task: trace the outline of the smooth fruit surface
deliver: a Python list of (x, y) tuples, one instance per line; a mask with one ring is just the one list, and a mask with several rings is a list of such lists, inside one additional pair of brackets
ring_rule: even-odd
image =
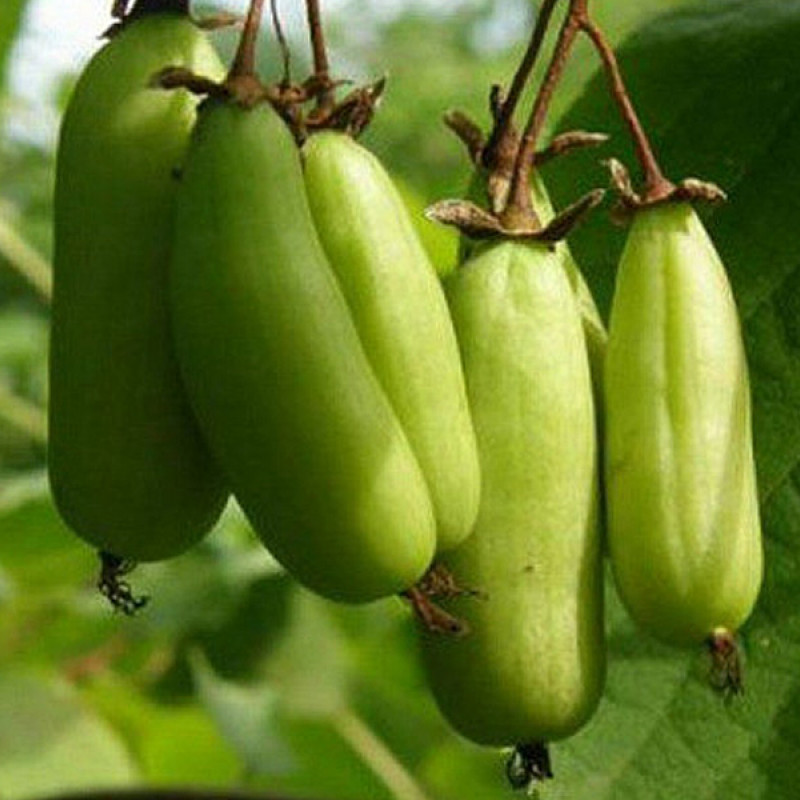
[(695, 212), (688, 204), (662, 206), (636, 214), (620, 264), (612, 310), (605, 376), (606, 404), (606, 476), (610, 552), (617, 585), (630, 614), (646, 630), (670, 644), (700, 643), (720, 626), (735, 632), (752, 610), (762, 578), (762, 551), (752, 443), (748, 374), (736, 308), (723, 265)]
[(166, 281), (172, 240), (176, 183), (172, 172), (182, 162), (197, 101), (185, 92), (164, 92), (147, 86), (156, 72), (171, 63), (217, 77), (222, 67), (206, 38), (185, 16), (160, 14), (132, 22), (98, 53), (81, 76), (67, 109), (59, 142), (55, 202), (55, 249), (53, 315), (50, 358), (49, 475), (57, 506), (68, 524), (92, 545), (124, 558), (147, 561), (178, 554), (200, 538), (214, 523), (227, 495), (185, 399), (170, 336)]
[(460, 547), (441, 559), (460, 586), (482, 594), (443, 602), (446, 609), (469, 624), (469, 633), (459, 638), (425, 633), (422, 650), (427, 673), (441, 711), (460, 733), (483, 745), (510, 745), (558, 739), (574, 733), (594, 711), (604, 682), (602, 567), (597, 519), (597, 457), (594, 410), (586, 349), (573, 295), (559, 257), (538, 244), (504, 243), (487, 246), (448, 279), (447, 291), (463, 357), (483, 473), (482, 499), (475, 533)]
[(320, 239), (347, 300), (364, 349), (408, 437), (425, 476), (436, 516), (438, 550), (443, 551), (458, 545), (470, 534), (477, 514), (480, 490), (478, 458), (457, 344), (444, 293), (401, 198), (389, 176), (376, 157), (345, 134), (327, 132), (312, 136), (304, 148), (306, 181), (312, 214)]
[(181, 186), (171, 294), (179, 356), (192, 401), (205, 432), (246, 515), (271, 552), (298, 580), (327, 597), (359, 603), (401, 591), (416, 581), (428, 567), (435, 548), (435, 523), (425, 480), (401, 426), (366, 357), (345, 300), (316, 235), (307, 201), (298, 150), (282, 120), (267, 104), (248, 111), (228, 102), (210, 101), (204, 105), (194, 133)]

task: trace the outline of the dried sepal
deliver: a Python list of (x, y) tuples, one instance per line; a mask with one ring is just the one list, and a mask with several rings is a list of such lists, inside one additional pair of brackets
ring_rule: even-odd
[(425, 630), (433, 634), (461, 637), (469, 633), (469, 627), (465, 621), (447, 612), (438, 605), (423, 591), (416, 586), (402, 592), (400, 596), (408, 600), (415, 616)]
[(535, 240), (552, 244), (565, 238), (584, 217), (603, 200), (606, 191), (596, 188), (562, 211), (546, 226), (542, 227), (536, 222), (534, 217), (524, 215), (512, 223), (502, 220), (500, 216), (484, 209), (469, 201), (449, 199), (432, 205), (426, 210), (425, 215), (430, 220), (457, 228), (464, 235), (477, 240), (496, 238), (523, 240)]
[[(305, 120), (305, 125), (310, 129), (319, 130), (330, 129), (344, 132), (356, 139), (371, 122), (384, 93), (387, 80), (385, 76), (371, 84), (355, 89), (331, 109), (318, 109), (310, 113)], [(316, 91), (314, 84), (308, 82), (303, 86), (312, 92)], [(331, 83), (327, 88), (334, 87), (342, 83)]]
[(458, 110), (451, 110), (444, 115), (443, 120), (445, 124), (462, 142), (466, 146), (471, 162), (475, 165), (480, 165), (482, 156), (486, 142), (486, 138), (482, 129), (473, 119), (463, 112)]
[(441, 563), (435, 563), (417, 584), (417, 588), (427, 597), (433, 599), (442, 599), (447, 600), (460, 597), (472, 597), (486, 600), (487, 594), (479, 589), (462, 587), (451, 571)]
[(199, 75), (186, 68), (177, 66), (167, 66), (155, 74), (149, 81), (149, 88), (160, 88), (166, 90), (171, 90), (183, 88), (194, 94), (207, 96), (224, 94), (224, 87), (220, 83)]
[(659, 192), (650, 196), (636, 192), (627, 167), (618, 160), (613, 158), (604, 162), (610, 172), (611, 185), (618, 195), (618, 200), (611, 212), (612, 220), (619, 225), (627, 224), (637, 211), (666, 203), (691, 202), (698, 201), (716, 204), (725, 201), (727, 197), (724, 191), (716, 184), (693, 178), (684, 179), (676, 185), (665, 180)]
[(556, 215), (554, 219), (534, 237), (542, 241), (554, 243), (566, 238), (573, 229), (584, 219), (586, 215), (603, 201), (606, 191), (602, 189), (596, 189), (589, 192)]
[(150, 87), (167, 90), (184, 89), (199, 96), (229, 99), (245, 108), (253, 108), (263, 102), (274, 102), (276, 98), (274, 91), (269, 87), (264, 86), (256, 77), (246, 75), (228, 79), (221, 83), (195, 73), (183, 67), (169, 66), (156, 73), (149, 82)]
[(510, 171), (498, 168), (490, 172), (487, 181), (487, 194), (489, 199), (491, 211), (496, 215), (500, 215), (506, 207), (508, 202), (512, 181), (512, 174)]
[(626, 166), (622, 162), (615, 158), (610, 158), (603, 163), (609, 169), (611, 186), (619, 196), (621, 202), (627, 206), (634, 206), (641, 202), (639, 195), (635, 191), (630, 174)]
[(563, 133), (555, 136), (547, 147), (537, 152), (535, 159), (535, 165), (540, 166), (556, 158), (578, 149), (600, 146), (608, 141), (610, 136), (604, 133), (577, 130)]
[(727, 201), (727, 195), (723, 189), (714, 183), (704, 181), (694, 178), (688, 178), (683, 180), (677, 185), (672, 199), (677, 201), (692, 200), (697, 200), (713, 204), (717, 204)]
[(230, 12), (221, 11), (211, 14), (205, 15), (201, 17), (193, 17), (194, 24), (200, 29), (208, 31), (213, 31), (230, 27), (241, 27), (244, 23), (244, 18), (240, 15)]
[(504, 230), (498, 218), (493, 214), (469, 201), (449, 199), (434, 204), (426, 209), (425, 216), (430, 220), (449, 226), (455, 227), (461, 232), (473, 239), (484, 239), (493, 238), (504, 234)]
[(524, 790), (531, 794), (535, 793), (535, 787), (540, 783), (554, 777), (549, 753), (546, 744), (539, 742), (527, 744), (521, 744), (515, 747), (508, 758), (506, 764), (506, 776), (512, 789), (519, 790)]

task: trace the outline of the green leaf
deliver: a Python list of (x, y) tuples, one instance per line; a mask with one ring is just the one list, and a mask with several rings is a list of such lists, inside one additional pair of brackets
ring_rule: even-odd
[(266, 667), (266, 672), (271, 682), (280, 691), (283, 707), (292, 714), (308, 717), (324, 717), (335, 713), (346, 704), (349, 662), (343, 638), (333, 622), (332, 612), (333, 604), (298, 587), (293, 597), (290, 623), (284, 638), (278, 645)]
[(282, 773), (290, 771), (294, 768), (294, 760), (277, 729), (278, 693), (268, 684), (245, 686), (221, 680), (215, 675), (207, 660), (196, 651), (190, 661), (199, 699), (215, 721), (225, 740), (230, 743), (243, 761), (248, 772), (266, 774), (275, 772)]
[(27, 0), (3, 0), (3, 14), (0, 18), (0, 90), (4, 84), (9, 52), (16, 38)]
[(38, 589), (77, 584), (89, 579), (96, 569), (96, 557), (93, 551), (72, 533), (61, 520), (53, 506), (46, 475), (38, 471), (12, 479), (5, 479), (0, 490), (0, 564), (20, 589)]
[(153, 702), (130, 681), (117, 676), (105, 675), (94, 681), (84, 691), (85, 696), (125, 739), (135, 756), (145, 780), (162, 785), (179, 785), (184, 784), (230, 786), (241, 776), (241, 765), (236, 755), (220, 735), (207, 712), (195, 704), (158, 704)]
[(263, 547), (253, 542), (251, 533), (238, 506), (232, 502), (226, 509), (219, 523), (201, 543), (180, 556), (164, 561), (139, 565), (132, 577), (136, 592), (149, 596), (153, 600), (135, 622), (144, 629), (176, 637), (190, 632), (217, 629), (227, 621), (242, 601), (250, 585), (261, 579), (278, 575), (282, 570)]
[(395, 179), (395, 184), (403, 199), (412, 219), (420, 239), (438, 275), (443, 277), (454, 269), (457, 261), (458, 241), (458, 235), (454, 229), (431, 222), (425, 216), (425, 209), (437, 199), (432, 197), (427, 200), (418, 193), (406, 182), (400, 179)]
[(70, 687), (52, 679), (1, 673), (0, 678), (0, 796), (3, 800), (21, 800), (67, 790), (95, 787), (111, 788), (131, 785), (137, 777), (135, 768), (125, 748), (108, 726), (82, 706)]
[[(376, 728), (349, 706), (352, 692), (351, 682), (359, 679), (365, 655), (344, 636), (345, 621), (362, 626), (365, 636), (388, 622), (391, 629), (397, 620), (387, 619), (384, 603), (360, 609), (341, 609), (295, 586), (291, 599), (289, 623), (281, 640), (265, 660), (260, 678), (245, 685), (223, 680), (212, 671), (207, 659), (195, 654), (191, 661), (199, 698), (214, 719), (227, 742), (239, 753), (255, 783), (275, 791), (368, 800), (425, 800), (425, 795)], [(385, 664), (407, 657), (395, 640), (382, 650)], [(415, 713), (412, 703), (400, 704), (387, 692), (395, 707), (383, 707), (384, 715)], [(402, 645), (411, 643), (403, 636)], [(422, 731), (417, 727), (417, 739)]]
[[(758, 606), (742, 637), (748, 657), (745, 696), (726, 705), (708, 689), (702, 656), (663, 649), (643, 639), (617, 611), (611, 631), (609, 687), (596, 719), (575, 739), (554, 748), (558, 779), (544, 796), (580, 800), (672, 798), (796, 798), (800, 771), (800, 393), (800, 194), (800, 159), (800, 74), (796, 66), (800, 24), (800, 5), (779, 0), (725, 0), (684, 10), (652, 23), (629, 41), (619, 56), (633, 97), (667, 173), (676, 180), (692, 175), (720, 183), (730, 194), (730, 203), (708, 215), (708, 225), (727, 266), (742, 315), (753, 384), (755, 437), (766, 554), (766, 579)], [(577, 127), (610, 131), (613, 143), (601, 154), (581, 154), (554, 166), (546, 176), (562, 204), (590, 185), (607, 181), (596, 161), (614, 151), (632, 165), (631, 150), (607, 94), (605, 79), (599, 76), (561, 122), (560, 130)], [(603, 307), (608, 307), (625, 230), (615, 229), (598, 213), (574, 237), (575, 252)]]

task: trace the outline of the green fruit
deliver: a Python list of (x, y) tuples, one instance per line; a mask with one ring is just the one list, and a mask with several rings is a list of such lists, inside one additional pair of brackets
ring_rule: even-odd
[[(603, 365), (607, 343), (607, 332), (590, 290), (566, 240), (556, 243), (556, 251), (561, 259), (574, 293), (583, 327), (588, 352), (597, 409), (598, 424), (602, 422), (603, 380)], [(531, 177), (531, 193), (533, 205), (542, 225), (547, 225), (555, 218), (555, 212), (545, 185), (538, 172), (534, 172)], [(484, 208), (488, 203), (485, 172), (477, 169), (473, 174), (467, 190), (467, 198)], [(472, 255), (477, 245), (466, 236), (460, 238), (459, 257), (462, 263)]]
[(458, 545), (471, 533), (478, 510), (480, 479), (474, 431), (471, 423), (457, 343), (442, 287), (413, 227), (402, 200), (385, 170), (375, 157), (346, 134), (328, 132), (315, 135), (304, 146), (306, 182), (312, 214), (320, 239), (346, 298), (364, 349), (405, 431), (424, 474), (436, 516), (438, 550), (443, 551)]
[(285, 124), (267, 104), (248, 111), (233, 103), (210, 100), (202, 108), (188, 154), (180, 193), (171, 289), (175, 333), (182, 368), (197, 415), (246, 515), (273, 555), (302, 583), (329, 598), (359, 603), (401, 591), (419, 579), (432, 559), (436, 541), (435, 520), (424, 478), (402, 428), (367, 359), (347, 305), (316, 235), (305, 191), (299, 153)]
[(183, 158), (197, 102), (185, 92), (167, 93), (147, 86), (156, 72), (171, 63), (216, 76), (222, 68), (206, 37), (183, 15), (164, 13), (133, 20), (95, 56), (80, 78), (66, 112), (59, 142), (55, 200), (54, 290), (50, 366), (50, 480), (58, 509), (71, 528), (96, 547), (124, 558), (146, 561), (177, 555), (203, 536), (217, 520), (227, 493), (193, 419), (181, 385), (170, 334), (166, 283), (172, 238), (176, 182), (171, 172)]
[[(566, 240), (562, 240), (556, 244), (556, 251), (561, 259), (577, 302), (588, 353), (594, 391), (595, 402), (598, 407), (597, 421), (602, 423), (602, 405), (603, 391), (602, 386), (605, 355), (608, 337), (607, 332), (591, 292)], [(554, 219), (555, 211), (543, 181), (538, 173), (532, 175), (532, 193), (534, 208), (540, 216), (541, 222), (546, 225)]]
[(631, 615), (645, 629), (665, 642), (679, 645), (703, 642), (718, 627), (736, 631), (753, 609), (762, 577), (762, 550), (752, 446), (748, 375), (736, 308), (723, 266), (697, 215), (688, 204), (664, 205), (636, 214), (620, 264), (612, 311), (605, 377), (606, 405), (606, 478), (610, 553), (618, 590)]
[(428, 205), (421, 194), (408, 183), (394, 175), (394, 183), (402, 198), (406, 209), (418, 236), (427, 253), (428, 257), (439, 277), (443, 278), (455, 269), (459, 240), (458, 233), (452, 228), (437, 224), (425, 218), (425, 211)]
[(467, 623), (470, 633), (460, 638), (426, 634), (422, 642), (425, 667), (440, 709), (457, 730), (477, 743), (498, 746), (554, 740), (573, 734), (594, 713), (604, 681), (602, 565), (597, 518), (597, 457), (595, 420), (587, 353), (573, 295), (560, 258), (543, 245), (508, 242), (485, 247), (449, 279), (446, 286), (464, 363), (483, 476), (482, 499), (475, 533), (459, 548), (441, 559), (460, 585), (482, 594), (443, 601), (445, 609)]

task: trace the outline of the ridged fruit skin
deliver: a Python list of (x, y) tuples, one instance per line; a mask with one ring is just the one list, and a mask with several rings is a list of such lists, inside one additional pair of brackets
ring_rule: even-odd
[(477, 515), (480, 492), (480, 476), (475, 436), (471, 422), (458, 346), (443, 290), (401, 198), (386, 170), (375, 156), (344, 133), (325, 132), (312, 136), (304, 147), (305, 176), (311, 210), (320, 239), (347, 301), (364, 349), (408, 437), (426, 479), (437, 521), (437, 543), (439, 552), (458, 546), (471, 532)]
[[(598, 424), (602, 425), (603, 380), (605, 351), (607, 346), (607, 331), (590, 290), (566, 240), (556, 243), (556, 251), (561, 259), (574, 293), (582, 322), (588, 352), (597, 409)], [(546, 225), (554, 219), (555, 213), (549, 194), (540, 174), (534, 170), (531, 176), (531, 196), (534, 209), (539, 217), (541, 224)], [(487, 206), (487, 176), (485, 170), (479, 169), (472, 174), (467, 190), (467, 198), (481, 207)], [(463, 235), (460, 240), (459, 257), (462, 263), (468, 259), (475, 249), (476, 243)]]
[(460, 638), (423, 633), (422, 652), (428, 678), (441, 711), (460, 733), (479, 744), (500, 746), (560, 739), (573, 733), (588, 720), (598, 703), (605, 677), (601, 543), (597, 523), (598, 468), (594, 410), (587, 354), (573, 295), (559, 257), (541, 245), (507, 242), (485, 247), (448, 279), (446, 287), (464, 363), (483, 476), (482, 500), (475, 532), (463, 545), (442, 559), (460, 586), (482, 592), (483, 597), (464, 597), (442, 602), (445, 608), (468, 624), (470, 632)]
[(187, 159), (180, 192), (171, 289), (175, 332), (182, 369), (196, 413), (247, 517), (270, 551), (300, 582), (326, 597), (347, 602), (364, 602), (401, 591), (419, 579), (433, 558), (436, 540), (435, 522), (425, 480), (401, 426), (366, 357), (345, 300), (316, 235), (305, 190), (299, 153), (286, 126), (267, 104), (248, 111), (228, 102), (210, 101), (202, 108)]
[(606, 479), (610, 552), (616, 582), (623, 601), (638, 624), (664, 642), (677, 645), (700, 643), (720, 626), (735, 632), (751, 613), (762, 579), (762, 548), (752, 444), (748, 373), (736, 308), (723, 265), (699, 218), (689, 204), (665, 205), (637, 213), (620, 264), (612, 309), (605, 377), (606, 403)]
[(162, 13), (131, 22), (93, 58), (79, 80), (66, 111), (59, 141), (55, 198), (54, 290), (50, 358), (49, 465), (51, 487), (60, 513), (71, 528), (97, 548), (140, 562), (175, 556), (200, 539), (215, 522), (228, 495), (194, 420), (182, 387), (170, 333), (167, 286), (177, 184), (171, 172), (182, 160), (195, 114), (196, 100), (185, 92), (165, 92), (147, 87), (154, 74), (167, 65), (181, 65), (216, 78), (222, 66), (207, 39), (185, 16)]

